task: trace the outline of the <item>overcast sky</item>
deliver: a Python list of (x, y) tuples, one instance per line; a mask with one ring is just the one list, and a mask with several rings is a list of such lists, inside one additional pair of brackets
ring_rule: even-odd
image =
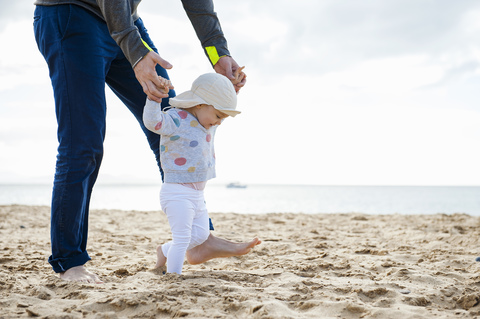
[[(249, 80), (239, 96), (240, 116), (226, 120), (216, 132), (217, 182), (341, 185), (480, 185), (480, 2), (476, 0), (359, 0), (235, 1), (220, 0), (214, 3), (232, 54), (240, 65), (244, 65)], [(52, 182), (57, 145), (53, 95), (45, 61), (36, 47), (32, 28), (34, 6), (32, 0), (1, 1), (0, 25), (0, 182)], [(138, 9), (162, 57), (174, 64), (170, 74), (178, 94), (187, 89), (198, 75), (212, 70), (179, 1), (144, 0)], [(153, 156), (135, 120), (117, 98), (107, 89), (108, 116), (104, 160), (98, 181), (125, 180), (158, 180), (159, 176)]]

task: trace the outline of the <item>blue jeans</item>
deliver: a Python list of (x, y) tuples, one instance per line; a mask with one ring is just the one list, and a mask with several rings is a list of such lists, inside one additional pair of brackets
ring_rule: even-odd
[[(89, 204), (92, 190), (98, 174), (103, 155), (103, 145), (105, 134), (106, 109), (105, 86), (106, 83), (135, 116), (146, 136), (151, 149), (154, 153), (163, 179), (163, 173), (160, 166), (159, 145), (160, 136), (149, 131), (143, 126), (142, 115), (146, 96), (136, 78), (132, 68), (120, 48), (110, 36), (105, 22), (85, 9), (75, 5), (58, 5), (54, 6), (37, 6), (34, 15), (34, 31), (37, 44), (47, 63), (53, 88), (58, 129), (57, 134), (59, 143), (51, 206), (51, 238), (52, 254), (48, 259), (55, 272), (63, 272), (72, 267), (85, 264), (90, 258), (86, 250), (88, 227)], [(143, 24), (139, 18), (135, 23), (143, 39), (152, 49), (156, 50)], [(157, 73), (165, 78), (169, 78), (166, 70), (157, 65)], [(168, 106), (168, 99), (163, 99), (162, 107)], [(175, 96), (174, 91), (170, 91), (170, 97)]]

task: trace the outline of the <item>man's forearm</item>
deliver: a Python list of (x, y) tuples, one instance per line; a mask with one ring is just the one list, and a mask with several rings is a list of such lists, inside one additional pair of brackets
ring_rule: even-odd
[(192, 24), (204, 50), (212, 65), (215, 65), (219, 58), (223, 56), (230, 55), (228, 48), (226, 39), (225, 38), (217, 15), (214, 11), (213, 0), (182, 0), (185, 11)]

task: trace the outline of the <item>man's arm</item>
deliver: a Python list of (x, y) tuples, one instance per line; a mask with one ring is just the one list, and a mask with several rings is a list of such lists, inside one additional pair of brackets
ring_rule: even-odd
[(162, 98), (168, 97), (168, 95), (162, 92), (157, 88), (161, 87), (161, 83), (158, 78), (155, 68), (156, 63), (169, 70), (172, 67), (170, 63), (162, 58), (148, 46), (148, 45), (141, 37), (132, 17), (136, 9), (131, 7), (131, 1), (119, 0), (96, 0), (99, 8), (105, 20), (111, 36), (121, 48), (124, 54), (134, 70), (136, 78), (149, 98), (160, 103)]
[(97, 3), (109, 30), (111, 36), (120, 47), (128, 60), (133, 67), (152, 49), (142, 40), (137, 28), (134, 24), (134, 20), (132, 16), (135, 13), (136, 9), (131, 7), (131, 1), (119, 0), (97, 0)]
[(191, 22), (204, 50), (213, 67), (218, 62), (221, 57), (226, 56), (230, 56), (226, 40), (225, 38), (218, 18), (216, 12), (214, 12), (213, 0), (182, 0), (183, 7), (187, 15)]
[[(191, 22), (205, 52), (216, 72), (224, 75), (228, 78), (233, 81), (235, 78), (233, 74), (239, 67), (235, 60), (230, 55), (227, 43), (214, 7), (212, 0), (182, 0), (183, 6), (187, 15)], [(240, 83), (234, 85), (237, 92), (246, 84), (246, 77), (244, 77)]]

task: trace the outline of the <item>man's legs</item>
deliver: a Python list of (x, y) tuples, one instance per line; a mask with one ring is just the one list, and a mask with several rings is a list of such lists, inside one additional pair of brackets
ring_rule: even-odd
[[(90, 258), (86, 250), (88, 230), (88, 219), (90, 198), (93, 186), (96, 180), (102, 160), (106, 110), (105, 95), (105, 74), (110, 62), (108, 57), (111, 47), (116, 45), (109, 35), (106, 25), (99, 19), (76, 5), (59, 5), (57, 6), (36, 6), (34, 27), (36, 40), (39, 48), (47, 62), (54, 92), (58, 128), (57, 132), (59, 143), (52, 198), (51, 217), (51, 236), (52, 254), (48, 259), (55, 272), (62, 273), (72, 268), (84, 265)], [(89, 277), (84, 281), (98, 281), (80, 270), (81, 274)]]

